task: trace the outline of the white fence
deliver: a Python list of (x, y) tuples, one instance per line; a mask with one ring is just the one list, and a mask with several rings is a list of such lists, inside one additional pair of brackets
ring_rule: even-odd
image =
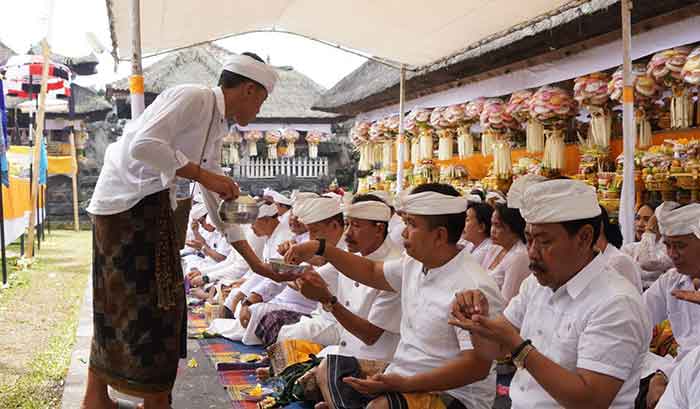
[(283, 158), (272, 160), (266, 158), (254, 157), (252, 158), (242, 158), (240, 164), (232, 166), (234, 177), (239, 178), (257, 179), (270, 178), (274, 178), (281, 175), (292, 176), (299, 178), (317, 178), (328, 175), (328, 157), (323, 157), (312, 159), (303, 157)]

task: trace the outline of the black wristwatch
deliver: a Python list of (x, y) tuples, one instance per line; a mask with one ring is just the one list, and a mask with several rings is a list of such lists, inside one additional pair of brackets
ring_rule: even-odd
[(244, 300), (243, 300), (241, 305), (245, 307), (251, 306), (252, 304), (251, 302), (246, 299)]
[(316, 250), (316, 255), (321, 256), (323, 256), (325, 252), (326, 246), (326, 240), (322, 238), (320, 239), (318, 239), (319, 245), (317, 252)]
[(206, 284), (210, 283), (210, 279), (207, 275), (203, 275), (202, 278), (203, 282)]

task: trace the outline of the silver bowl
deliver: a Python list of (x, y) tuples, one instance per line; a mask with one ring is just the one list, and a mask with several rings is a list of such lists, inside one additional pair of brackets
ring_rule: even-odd
[(302, 265), (289, 264), (285, 263), (283, 259), (275, 258), (271, 258), (267, 260), (273, 271), (277, 273), (291, 274), (300, 275), (305, 270), (306, 266)]
[(226, 201), (222, 201), (219, 207), (218, 212), (223, 223), (230, 224), (253, 224), (257, 218), (259, 210), (258, 205), (254, 203), (242, 203), (237, 200), (233, 201), (228, 200)]

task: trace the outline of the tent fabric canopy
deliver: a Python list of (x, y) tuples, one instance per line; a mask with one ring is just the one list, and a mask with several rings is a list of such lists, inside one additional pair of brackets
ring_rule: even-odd
[[(141, 0), (141, 44), (144, 55), (161, 52), (251, 31), (285, 31), (335, 44), (393, 62), (415, 67), (422, 67), (455, 54), (489, 37), (562, 8), (582, 4), (582, 0), (530, 0), (526, 2), (509, 0), (444, 0), (436, 2), (397, 0), (378, 1), (366, 0), (343, 1), (305, 0), (268, 0), (262, 8), (257, 2), (234, 0), (209, 1), (206, 8), (195, 0)], [(122, 58), (131, 55), (130, 0), (107, 0), (113, 39)]]

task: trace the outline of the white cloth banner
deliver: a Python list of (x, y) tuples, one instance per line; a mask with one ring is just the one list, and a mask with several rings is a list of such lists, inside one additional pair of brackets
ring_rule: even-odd
[[(537, 87), (566, 80), (601, 70), (605, 70), (622, 65), (622, 43), (621, 39), (567, 57), (556, 61), (541, 64), (502, 75), (408, 101), (405, 108), (407, 112), (417, 107), (435, 107), (461, 103), (480, 97), (494, 97), (506, 95), (519, 90)], [(665, 49), (700, 41), (700, 16), (694, 16), (684, 20), (634, 35), (632, 39), (631, 55), (633, 59), (641, 58)], [(356, 120), (372, 121), (396, 114), (399, 109), (398, 104), (360, 114)]]

